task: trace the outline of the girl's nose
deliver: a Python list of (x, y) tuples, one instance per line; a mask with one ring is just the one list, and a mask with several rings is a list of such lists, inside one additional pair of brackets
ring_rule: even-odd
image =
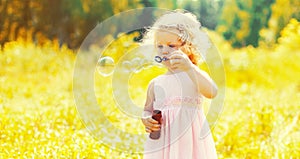
[(162, 54), (168, 54), (169, 53), (169, 49), (167, 47), (163, 47), (162, 52)]
[(168, 54), (168, 51), (163, 51), (162, 54)]

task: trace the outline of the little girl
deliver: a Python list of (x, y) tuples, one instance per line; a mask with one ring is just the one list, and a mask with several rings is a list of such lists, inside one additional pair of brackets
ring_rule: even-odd
[[(161, 16), (147, 33), (148, 40), (152, 35), (157, 52), (156, 61), (161, 63), (169, 70), (164, 74), (159, 76), (150, 81), (148, 88), (147, 95), (142, 121), (145, 126), (146, 132), (151, 133), (160, 131), (160, 137), (157, 139), (147, 138), (145, 145), (144, 158), (149, 159), (212, 159), (217, 158), (214, 142), (207, 123), (203, 112), (201, 108), (202, 97), (211, 98), (216, 97), (217, 91), (217, 87), (213, 80), (209, 77), (207, 73), (197, 68), (198, 56), (203, 54), (210, 44), (206, 34), (200, 30), (200, 24), (194, 15), (185, 11), (176, 10)], [(160, 110), (162, 115), (162, 121), (157, 121), (152, 118), (153, 110)], [(203, 137), (203, 130), (208, 132)]]

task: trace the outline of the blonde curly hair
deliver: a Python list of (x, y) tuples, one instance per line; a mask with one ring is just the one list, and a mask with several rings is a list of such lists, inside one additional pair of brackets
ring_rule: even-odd
[[(158, 18), (155, 22), (152, 27), (148, 28), (143, 39), (143, 44), (153, 44), (154, 40), (154, 33), (158, 30), (163, 30), (171, 32), (177, 34), (179, 38), (179, 40), (185, 44), (182, 51), (187, 54), (189, 58), (193, 64), (197, 65), (200, 58), (205, 59), (207, 49), (211, 47), (211, 43), (207, 35), (201, 28), (201, 23), (197, 19), (195, 15), (185, 10), (177, 9), (178, 10), (169, 11), (164, 14)], [(176, 32), (172, 31), (172, 29), (177, 29), (180, 33)]]

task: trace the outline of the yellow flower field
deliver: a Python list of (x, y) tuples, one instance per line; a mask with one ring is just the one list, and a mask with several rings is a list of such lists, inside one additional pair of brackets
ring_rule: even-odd
[[(57, 42), (49, 42), (42, 46), (37, 46), (30, 42), (19, 40), (2, 46), (0, 54), (0, 158), (124, 158), (142, 158), (142, 154), (115, 150), (96, 140), (85, 127), (77, 111), (73, 95), (73, 79), (74, 63), (76, 59), (76, 52), (70, 50), (64, 46), (59, 47)], [(223, 110), (216, 125), (212, 130), (219, 158), (299, 158), (300, 154), (300, 61), (300, 23), (295, 20), (291, 20), (284, 30), (278, 44), (271, 47), (262, 45), (258, 48), (249, 47), (240, 49), (233, 49), (215, 33), (209, 32), (210, 36), (218, 48), (222, 56), (226, 75), (226, 95)], [(103, 77), (95, 72), (95, 90), (98, 102), (107, 119), (121, 130), (127, 130), (131, 133), (144, 133), (144, 128), (140, 121), (130, 119), (114, 106), (109, 94), (105, 94), (100, 90), (110, 87), (105, 82), (109, 81), (111, 77)], [(149, 71), (143, 71), (131, 77), (129, 84), (130, 96), (138, 104), (143, 104), (147, 82), (153, 77), (163, 72), (160, 68), (153, 68)], [(125, 48), (124, 43), (117, 40), (116, 42), (119, 49)], [(141, 141), (134, 141), (131, 146), (141, 146)], [(99, 139), (115, 134), (99, 134)], [(88, 101), (90, 95), (84, 97)]]

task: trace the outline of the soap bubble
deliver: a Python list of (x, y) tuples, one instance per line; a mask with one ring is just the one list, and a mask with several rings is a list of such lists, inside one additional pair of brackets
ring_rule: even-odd
[[(138, 73), (143, 70), (151, 68), (151, 67), (155, 65), (153, 64), (152, 60), (146, 59), (146, 57), (134, 57), (136, 58), (131, 58), (121, 59), (118, 61), (122, 64), (119, 66), (115, 66), (117, 67), (121, 67), (122, 71), (126, 73)], [(130, 53), (134, 55), (138, 53)]]
[(132, 68), (132, 66), (130, 62), (129, 61), (126, 61), (122, 62), (122, 68), (123, 68), (125, 72), (131, 72)]
[(105, 76), (109, 76), (113, 73), (115, 64), (114, 60), (110, 57), (108, 56), (106, 56), (101, 58), (98, 60), (97, 67), (98, 74), (99, 72), (101, 75), (107, 77)]
[(137, 57), (135, 57), (135, 58), (131, 60), (131, 62), (134, 67), (138, 67), (141, 63), (141, 58)]
[[(149, 60), (145, 58), (141, 58), (140, 60), (139, 58), (139, 65), (135, 66), (135, 69), (133, 71), (134, 73), (138, 73), (144, 70), (149, 69), (155, 65), (155, 63), (150, 60)], [(132, 59), (135, 60), (137, 59)]]
[(119, 66), (122, 68), (123, 72), (128, 73), (138, 73), (142, 71), (143, 70), (151, 68), (155, 63), (151, 60), (145, 58), (147, 57), (137, 57), (133, 58), (130, 58), (123, 61), (123, 60), (124, 59), (120, 59), (121, 62), (123, 64)]

